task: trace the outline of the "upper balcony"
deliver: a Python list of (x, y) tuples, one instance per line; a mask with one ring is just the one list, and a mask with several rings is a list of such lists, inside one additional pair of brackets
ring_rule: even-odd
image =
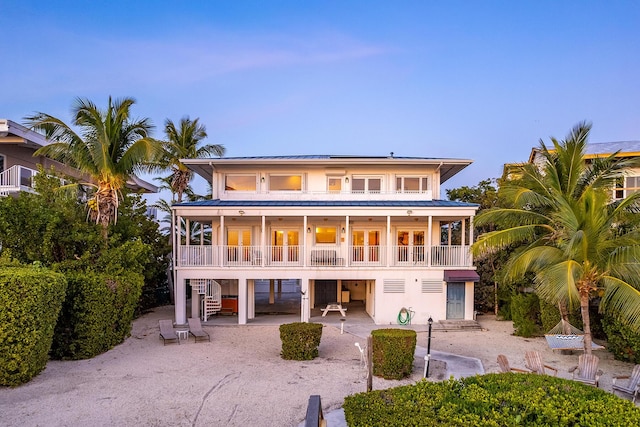
[(28, 192), (35, 192), (33, 185), (33, 179), (38, 172), (37, 170), (32, 169), (19, 165), (15, 165), (4, 171), (0, 172), (0, 196), (7, 196), (10, 194), (21, 192), (23, 191)]
[(281, 268), (286, 267), (344, 269), (382, 267), (417, 268), (472, 267), (472, 259), (468, 245), (441, 245), (437, 246), (411, 245), (374, 246), (360, 245), (311, 246), (297, 245), (264, 246), (198, 245), (181, 245), (178, 250), (177, 267), (203, 267), (226, 268)]

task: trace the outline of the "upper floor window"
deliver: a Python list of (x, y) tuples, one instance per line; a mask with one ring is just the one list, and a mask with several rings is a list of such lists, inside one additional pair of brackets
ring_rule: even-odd
[(423, 193), (429, 190), (427, 177), (415, 177), (405, 176), (407, 177), (398, 176), (396, 179), (396, 192), (401, 193)]
[(342, 178), (340, 177), (328, 177), (328, 191), (331, 193), (340, 193), (342, 189)]
[(380, 193), (382, 185), (382, 178), (378, 177), (358, 177), (354, 176), (352, 180), (351, 191), (354, 193)]
[(614, 197), (616, 200), (624, 198), (636, 192), (640, 191), (640, 176), (628, 176), (626, 177), (617, 179), (616, 182)]
[(270, 175), (269, 180), (269, 191), (302, 191), (302, 175)]
[(255, 192), (257, 187), (256, 174), (250, 174), (246, 175), (225, 175), (225, 191), (251, 191)]

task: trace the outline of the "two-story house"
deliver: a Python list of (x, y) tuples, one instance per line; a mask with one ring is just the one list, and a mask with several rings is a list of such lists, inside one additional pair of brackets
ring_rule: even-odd
[[(83, 177), (78, 170), (68, 167), (61, 163), (42, 156), (33, 157), (34, 152), (40, 148), (51, 143), (43, 135), (27, 128), (11, 120), (5, 119), (0, 119), (0, 197), (16, 194), (22, 192), (33, 192), (33, 177), (38, 173), (38, 165), (42, 165), (47, 170), (53, 166), (56, 171), (77, 179), (88, 181), (88, 177)], [(150, 192), (157, 192), (157, 187), (137, 177), (133, 176), (126, 186), (137, 191)]]
[[(233, 299), (239, 324), (245, 324), (256, 317), (255, 305), (256, 283), (265, 280), (292, 280), (299, 284), (299, 320), (308, 321), (313, 309), (338, 308), (342, 306), (360, 307), (378, 324), (395, 324), (403, 307), (415, 312), (412, 323), (424, 325), (429, 317), (435, 319), (473, 319), (474, 284), (478, 279), (469, 250), (473, 238), (472, 223), (478, 205), (440, 199), (440, 185), (470, 164), (471, 160), (407, 157), (343, 156), (320, 155), (195, 159), (182, 160), (190, 168), (210, 182), (212, 200), (182, 203), (173, 205), (175, 314), (177, 324), (185, 324), (187, 317), (207, 317), (220, 309), (220, 294)], [(457, 224), (462, 231), (459, 241), (452, 241), (452, 224)], [(187, 313), (187, 291), (191, 297), (191, 312)]]

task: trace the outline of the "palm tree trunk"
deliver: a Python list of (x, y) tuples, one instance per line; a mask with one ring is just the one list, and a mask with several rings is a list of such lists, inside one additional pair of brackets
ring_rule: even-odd
[(592, 352), (592, 338), (590, 326), (589, 303), (589, 296), (588, 292), (580, 291), (580, 301), (581, 313), (583, 322), (584, 336), (584, 353), (590, 355)]

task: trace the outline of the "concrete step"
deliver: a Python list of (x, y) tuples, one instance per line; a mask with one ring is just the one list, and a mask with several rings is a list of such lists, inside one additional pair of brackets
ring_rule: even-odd
[(474, 320), (440, 320), (438, 323), (438, 330), (443, 331), (465, 331), (482, 330), (482, 328), (478, 322)]

